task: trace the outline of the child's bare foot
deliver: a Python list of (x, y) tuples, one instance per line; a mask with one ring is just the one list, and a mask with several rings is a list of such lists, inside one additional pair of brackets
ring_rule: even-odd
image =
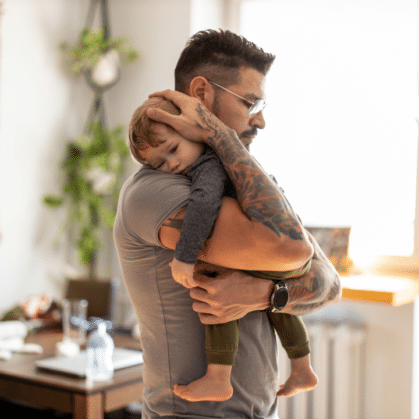
[(176, 395), (184, 399), (192, 402), (201, 401), (224, 401), (230, 399), (233, 393), (233, 389), (230, 380), (231, 371), (232, 365), (227, 365), (209, 364), (206, 375), (199, 379), (187, 385), (175, 385), (173, 390)]
[(284, 384), (280, 386), (280, 390), (277, 392), (277, 396), (290, 397), (294, 396), (300, 392), (313, 390), (316, 386), (318, 382), (318, 378), (311, 368), (310, 362), (309, 355), (301, 358), (291, 360), (291, 373), (290, 375)]

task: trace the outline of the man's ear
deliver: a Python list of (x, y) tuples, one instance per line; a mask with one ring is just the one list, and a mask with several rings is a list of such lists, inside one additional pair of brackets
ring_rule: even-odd
[(196, 98), (209, 110), (211, 110), (213, 105), (214, 101), (215, 92), (213, 87), (209, 81), (205, 77), (199, 76), (193, 79), (190, 84), (189, 95)]

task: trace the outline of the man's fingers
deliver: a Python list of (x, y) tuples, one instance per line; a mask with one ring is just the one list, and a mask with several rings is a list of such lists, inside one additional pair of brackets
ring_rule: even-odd
[(163, 110), (155, 108), (151, 108), (146, 111), (147, 116), (151, 119), (157, 122), (168, 124), (172, 126), (172, 125), (176, 119), (177, 115), (173, 115)]
[(157, 97), (163, 97), (167, 99), (169, 99), (169, 97), (173, 91), (171, 89), (167, 89), (163, 91), (159, 91), (149, 94), (148, 98)]
[(206, 303), (208, 299), (208, 295), (207, 291), (201, 288), (201, 284), (197, 283), (196, 287), (192, 288), (190, 292), (190, 294), (191, 298), (197, 301), (201, 301)]
[(165, 89), (167, 90), (155, 92), (149, 95), (149, 98), (156, 97), (162, 97), (174, 103), (176, 106), (181, 107), (181, 104), (186, 100), (191, 100), (191, 97), (180, 92), (174, 91), (170, 89)]
[(198, 313), (198, 315), (202, 324), (219, 324), (226, 323), (226, 320), (222, 317), (218, 317), (214, 315), (205, 313)]
[(190, 295), (192, 298), (200, 300), (201, 299), (200, 297), (204, 298), (206, 296), (204, 295), (213, 294), (216, 292), (216, 289), (212, 283), (213, 279), (212, 281), (210, 278), (204, 276), (203, 275), (201, 280), (199, 276), (200, 275), (194, 274), (194, 278), (196, 285), (197, 288), (195, 288), (197, 293), (195, 296)]

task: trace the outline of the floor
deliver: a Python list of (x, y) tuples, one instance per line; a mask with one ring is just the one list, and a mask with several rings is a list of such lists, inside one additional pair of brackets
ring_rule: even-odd
[[(73, 415), (49, 409), (40, 409), (27, 405), (16, 404), (0, 398), (0, 411), (2, 412), (1, 417), (5, 419), (13, 419), (16, 417), (36, 419), (71, 419)], [(133, 404), (126, 408), (105, 414), (105, 419), (141, 419), (141, 404)]]

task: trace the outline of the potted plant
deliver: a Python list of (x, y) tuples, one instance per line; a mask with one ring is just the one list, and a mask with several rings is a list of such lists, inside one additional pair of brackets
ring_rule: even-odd
[(51, 208), (56, 208), (68, 203), (69, 224), (75, 233), (80, 263), (89, 267), (89, 279), (93, 280), (97, 278), (96, 271), (97, 254), (101, 247), (99, 237), (99, 231), (100, 227), (112, 228), (114, 222), (121, 178), (123, 173), (124, 162), (129, 153), (123, 134), (123, 127), (119, 126), (109, 132), (98, 117), (91, 122), (89, 134), (83, 135), (67, 144), (67, 150), (61, 166), (65, 173), (65, 179), (60, 195), (44, 195), (44, 203)]
[(76, 74), (84, 74), (89, 84), (96, 89), (106, 89), (112, 86), (118, 81), (120, 74), (120, 64), (121, 58), (128, 63), (135, 62), (139, 57), (139, 52), (130, 47), (126, 37), (119, 37), (112, 40), (108, 38), (105, 29), (99, 30), (84, 29), (80, 35), (76, 46), (71, 47), (66, 43), (62, 43), (61, 47), (65, 52), (71, 66), (71, 70)]
[(66, 42), (61, 45), (73, 73), (84, 75), (89, 85), (95, 92), (94, 111), (89, 117), (87, 132), (68, 142), (66, 153), (61, 165), (65, 178), (60, 195), (44, 195), (44, 203), (52, 209), (66, 205), (68, 209), (68, 226), (72, 231), (81, 264), (88, 267), (87, 278), (68, 279), (66, 297), (71, 299), (87, 299), (89, 303), (88, 310), (90, 316), (106, 317), (110, 315), (110, 301), (112, 297), (112, 286), (111, 281), (98, 280), (97, 269), (98, 256), (102, 249), (100, 234), (104, 228), (112, 229), (115, 217), (120, 185), (124, 167), (124, 162), (129, 152), (123, 133), (123, 127), (119, 126), (111, 130), (105, 127), (102, 99), (103, 92), (119, 81), (121, 60), (131, 63), (138, 59), (139, 53), (128, 45), (128, 39), (124, 37), (109, 39), (109, 26), (106, 0), (99, 2), (91, 0), (88, 18), (88, 22), (93, 20), (93, 13), (98, 5), (102, 7), (103, 29), (95, 30), (86, 28), (82, 30), (74, 47), (70, 47)]
[(60, 194), (56, 195), (51, 194), (44, 196), (43, 202), (50, 208), (56, 208), (66, 205), (68, 209), (68, 226), (72, 231), (75, 238), (80, 263), (88, 268), (88, 274), (86, 278), (68, 280), (66, 298), (85, 299), (89, 300), (89, 316), (108, 317), (110, 309), (107, 303), (111, 299), (112, 285), (109, 281), (99, 281), (97, 273), (98, 255), (103, 247), (100, 240), (100, 232), (104, 229), (112, 229), (114, 223), (120, 186), (124, 168), (124, 162), (129, 153), (123, 134), (123, 127), (119, 126), (110, 131), (105, 128), (100, 118), (96, 118), (91, 121), (89, 133), (71, 141), (67, 145), (67, 150), (61, 165), (62, 169), (65, 173), (65, 179)]

